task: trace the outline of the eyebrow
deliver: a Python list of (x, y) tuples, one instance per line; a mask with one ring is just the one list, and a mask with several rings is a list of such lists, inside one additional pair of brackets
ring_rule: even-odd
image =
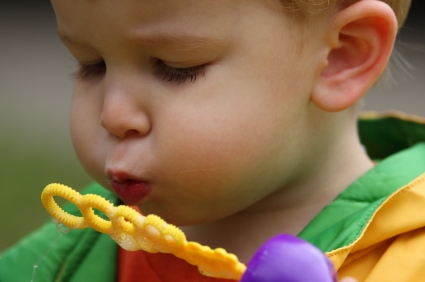
[[(223, 46), (228, 44), (228, 41), (222, 38), (206, 35), (196, 35), (181, 33), (166, 33), (162, 34), (147, 35), (143, 36), (133, 35), (129, 38), (142, 46), (150, 47), (165, 46), (173, 46), (173, 48), (179, 48), (183, 49), (187, 51), (195, 51), (199, 49), (211, 48), (212, 49), (218, 46)], [(75, 39), (63, 32), (58, 29), (58, 35), (64, 43), (66, 42), (83, 45), (87, 45), (86, 41)]]

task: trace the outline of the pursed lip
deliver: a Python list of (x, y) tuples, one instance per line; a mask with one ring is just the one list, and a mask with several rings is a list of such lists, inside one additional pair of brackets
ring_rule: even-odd
[(122, 171), (108, 170), (107, 174), (110, 176), (111, 182), (111, 186), (117, 195), (125, 204), (130, 205), (137, 205), (143, 202), (150, 194), (152, 190), (152, 184), (146, 180), (138, 178)]

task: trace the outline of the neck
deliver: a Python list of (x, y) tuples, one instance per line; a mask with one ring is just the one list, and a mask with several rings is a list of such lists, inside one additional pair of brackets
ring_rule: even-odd
[(195, 241), (213, 248), (221, 247), (232, 253), (236, 254), (242, 263), (247, 263), (257, 249), (266, 241), (275, 235), (285, 233), (296, 235), (327, 205), (331, 203), (335, 198), (339, 194), (354, 181), (368, 170), (373, 167), (373, 163), (368, 157), (358, 140), (355, 126), (353, 122), (354, 130), (347, 130), (344, 137), (332, 139), (336, 141), (321, 148), (315, 148), (315, 152), (309, 152), (310, 160), (308, 164), (303, 164), (303, 169), (290, 183), (286, 183), (283, 187), (245, 210), (218, 221), (194, 226), (190, 226), (182, 228), (190, 241)]

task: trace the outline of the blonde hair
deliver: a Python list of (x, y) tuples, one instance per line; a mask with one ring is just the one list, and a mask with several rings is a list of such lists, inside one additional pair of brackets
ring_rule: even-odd
[[(286, 11), (295, 16), (301, 21), (305, 21), (323, 12), (335, 7), (336, 9), (346, 7), (363, 0), (280, 0), (285, 11)], [(402, 26), (406, 18), (411, 4), (411, 0), (378, 0), (389, 5), (393, 10), (397, 18), (399, 28)]]

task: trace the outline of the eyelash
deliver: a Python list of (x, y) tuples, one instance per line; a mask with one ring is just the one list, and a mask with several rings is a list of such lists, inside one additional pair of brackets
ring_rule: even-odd
[(106, 72), (106, 65), (104, 61), (102, 61), (97, 63), (88, 65), (82, 64), (80, 63), (76, 72), (73, 73), (73, 78), (85, 81), (98, 77), (102, 75)]
[(190, 79), (190, 82), (194, 83), (198, 76), (205, 77), (205, 65), (202, 65), (185, 68), (175, 68), (170, 66), (166, 64), (162, 61), (158, 60), (157, 64), (155, 65), (154, 74), (161, 79), (168, 82), (175, 82), (179, 84), (186, 82), (186, 80)]
[[(194, 83), (198, 76), (205, 77), (205, 65), (202, 65), (185, 68), (175, 68), (170, 66), (166, 64), (162, 61), (158, 60), (154, 68), (154, 74), (161, 79), (167, 82), (176, 82), (177, 84), (181, 84), (185, 82), (190, 78), (190, 82)], [(106, 65), (104, 61), (97, 63), (88, 65), (80, 64), (77, 71), (73, 73), (73, 77), (85, 81), (90, 80), (98, 77), (102, 75), (106, 72)]]

